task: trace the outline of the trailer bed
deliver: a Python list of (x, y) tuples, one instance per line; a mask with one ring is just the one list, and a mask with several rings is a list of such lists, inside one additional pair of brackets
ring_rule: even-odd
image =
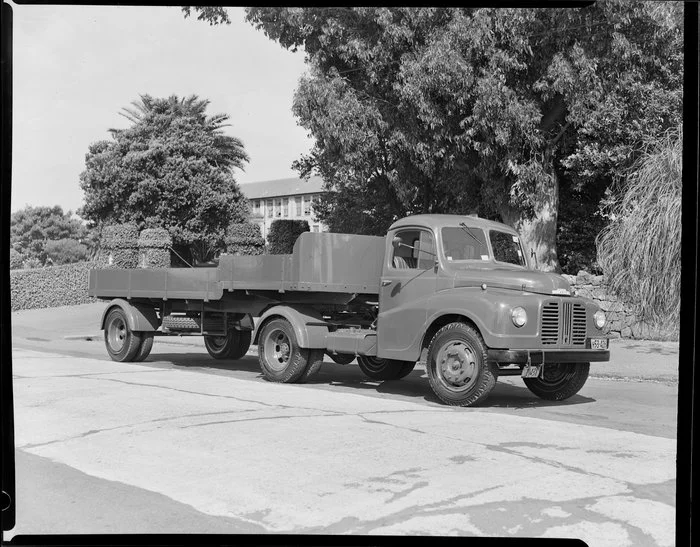
[(316, 233), (305, 232), (299, 237), (291, 255), (221, 256), (218, 266), (198, 268), (126, 269), (95, 269), (90, 271), (88, 295), (100, 298), (150, 298), (166, 300), (183, 299), (201, 300), (205, 302), (221, 299), (225, 291), (270, 291), (281, 293), (289, 291), (378, 294), (384, 254), (385, 239), (381, 237), (344, 234)]

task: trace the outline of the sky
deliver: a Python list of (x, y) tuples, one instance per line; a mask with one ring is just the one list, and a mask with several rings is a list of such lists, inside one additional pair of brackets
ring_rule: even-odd
[(131, 123), (117, 113), (144, 93), (157, 97), (197, 95), (211, 101), (208, 114), (225, 113), (231, 117), (226, 132), (241, 139), (250, 158), (244, 172), (233, 172), (239, 184), (296, 176), (290, 164), (312, 147), (306, 130), (298, 126), (291, 110), (294, 90), (305, 69), (303, 52), (289, 52), (244, 21), (244, 8), (227, 8), (232, 24), (212, 26), (192, 16), (186, 19), (178, 7), (80, 6), (21, 5), (9, 3), (13, 6), (13, 140), (11, 212), (29, 205), (59, 205), (72, 212), (82, 205), (83, 196), (78, 179), (85, 166), (85, 155), (91, 143), (110, 138), (108, 128), (125, 128)]

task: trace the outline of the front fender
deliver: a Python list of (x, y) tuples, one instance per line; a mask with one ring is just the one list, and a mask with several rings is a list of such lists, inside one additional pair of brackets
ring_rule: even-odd
[(321, 314), (313, 310), (300, 306), (276, 305), (264, 312), (258, 321), (253, 336), (253, 344), (258, 345), (260, 331), (268, 321), (276, 317), (280, 317), (285, 319), (290, 322), (296, 335), (298, 345), (302, 348), (326, 348), (326, 337), (328, 333), (328, 327), (320, 325), (311, 325), (308, 323), (315, 323), (324, 322), (323, 318)]
[(121, 308), (124, 312), (126, 316), (129, 329), (137, 332), (141, 331), (150, 332), (157, 330), (159, 326), (159, 321), (154, 308), (150, 306), (142, 304), (132, 304), (123, 299), (113, 299), (108, 305), (102, 315), (101, 324), (100, 328), (104, 330), (106, 317), (110, 311), (116, 307)]

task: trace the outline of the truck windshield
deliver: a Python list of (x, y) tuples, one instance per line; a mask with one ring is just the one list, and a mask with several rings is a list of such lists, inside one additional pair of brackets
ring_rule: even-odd
[(494, 254), (494, 260), (521, 266), (526, 266), (525, 260), (520, 242), (519, 237), (510, 233), (493, 230), (489, 231), (489, 237)]
[(442, 242), (445, 259), (449, 261), (474, 260), (489, 260), (489, 254), (486, 242), (484, 231), (478, 228), (468, 227), (466, 225), (463, 227), (443, 227), (441, 230)]

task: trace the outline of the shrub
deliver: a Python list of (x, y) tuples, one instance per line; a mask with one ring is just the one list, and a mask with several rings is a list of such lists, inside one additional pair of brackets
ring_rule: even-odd
[(620, 297), (637, 306), (640, 320), (655, 323), (678, 321), (680, 308), (681, 200), (682, 144), (682, 127), (675, 132), (668, 134), (658, 142), (651, 145), (629, 171), (626, 190), (618, 203), (613, 206), (611, 217), (613, 221), (602, 231), (597, 240), (598, 252), (598, 261), (607, 279), (609, 288)]
[(42, 264), (40, 260), (38, 258), (34, 257), (30, 257), (30, 258), (25, 259), (23, 263), (22, 264), (22, 269), (35, 269), (42, 268)]
[(24, 261), (25, 261), (25, 257), (19, 252), (13, 248), (10, 248), (9, 256), (10, 270), (21, 269)]
[(268, 236), (269, 250), (270, 254), (288, 254), (292, 253), (294, 244), (300, 235), (304, 232), (310, 231), (308, 222), (304, 220), (287, 220), (281, 219), (272, 222)]
[(86, 246), (74, 239), (65, 238), (57, 240), (48, 240), (45, 244), (44, 249), (47, 256), (47, 264), (60, 265), (85, 261), (87, 258), (88, 250)]
[(27, 309), (55, 307), (88, 303), (99, 301), (87, 295), (89, 270), (95, 266), (92, 262), (81, 262), (67, 265), (27, 270), (14, 270), (10, 272), (11, 298), (11, 307), (12, 311)]
[(139, 234), (135, 225), (127, 223), (123, 224), (105, 226), (102, 232), (102, 240), (100, 258), (100, 266), (106, 268), (134, 268), (138, 266), (138, 240)]
[(140, 266), (148, 268), (167, 268), (171, 266), (171, 260), (170, 249), (172, 245), (172, 237), (166, 229), (162, 228), (149, 228), (142, 231), (139, 237), (138, 244), (140, 251)]
[(229, 254), (238, 255), (259, 255), (264, 253), (265, 249), (265, 242), (262, 237), (259, 225), (249, 222), (244, 223), (235, 223), (230, 225), (225, 238), (226, 249)]

